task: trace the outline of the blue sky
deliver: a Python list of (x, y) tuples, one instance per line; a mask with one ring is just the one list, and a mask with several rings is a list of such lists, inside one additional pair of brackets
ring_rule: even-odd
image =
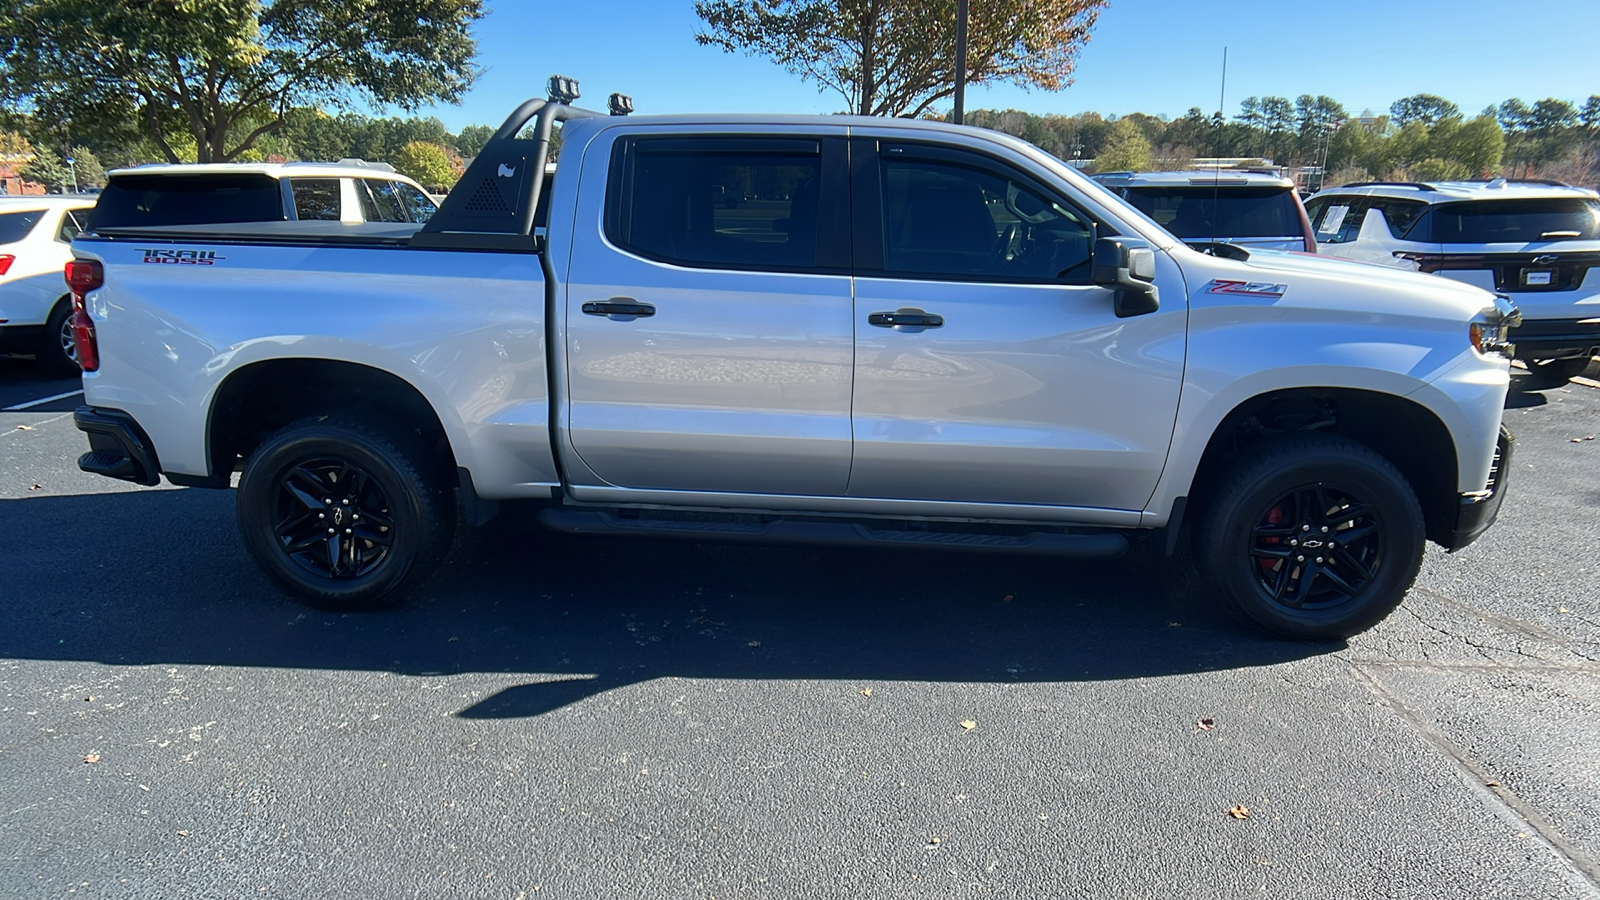
[[(1111, 0), (1079, 62), (1074, 86), (1051, 94), (1006, 86), (969, 91), (968, 108), (1019, 108), (1037, 113), (1182, 114), (1191, 106), (1217, 109), (1223, 46), (1228, 46), (1227, 111), (1231, 116), (1246, 95), (1329, 94), (1356, 114), (1366, 108), (1381, 112), (1400, 97), (1423, 92), (1441, 94), (1470, 114), (1514, 95), (1530, 102), (1550, 95), (1578, 102), (1600, 91), (1600, 0), (1541, 0), (1537, 4), (1490, 0), (1259, 0), (1250, 4), (1171, 0)], [(736, 112), (826, 113), (842, 110), (843, 101), (765, 60), (696, 45), (693, 0), (488, 0), (490, 11), (476, 29), (484, 74), (460, 105), (428, 108), (453, 130), (469, 124), (498, 124), (521, 99), (542, 95), (546, 76), (556, 72), (580, 79), (588, 106), (601, 106), (611, 90), (633, 95), (639, 113)]]

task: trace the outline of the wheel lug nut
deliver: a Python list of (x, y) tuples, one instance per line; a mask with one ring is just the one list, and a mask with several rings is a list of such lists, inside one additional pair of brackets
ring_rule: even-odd
[(1305, 532), (1309, 531), (1311, 526), (1308, 524), (1304, 524), (1302, 527), (1302, 531)]
[(331, 505), (332, 501), (330, 498), (324, 498), (323, 501), (325, 505)]
[(1338, 546), (1336, 541), (1329, 541), (1328, 545), (1330, 549), (1335, 548)]
[(324, 513), (319, 513), (318, 519), (324, 519), (326, 518), (326, 514)]
[(1315, 561), (1319, 564), (1320, 564), (1324, 562), (1324, 558), (1322, 557), (1317, 557)]
[(329, 528), (328, 531), (329, 534), (334, 534), (336, 533), (336, 529), (334, 528)]
[[(350, 501), (349, 499), (345, 499), (341, 501), (343, 505), (349, 506)], [(1323, 530), (1325, 531), (1328, 529), (1324, 528)]]
[(1296, 558), (1298, 562), (1305, 562), (1306, 556), (1300, 555)]
[(1288, 543), (1292, 546), (1298, 546), (1298, 539), (1291, 538)]
[(1324, 533), (1328, 533), (1330, 529), (1326, 526), (1322, 526), (1324, 527), (1321, 527), (1321, 532)]
[(345, 528), (345, 534), (352, 534), (352, 529), (347, 528), (346, 530)]

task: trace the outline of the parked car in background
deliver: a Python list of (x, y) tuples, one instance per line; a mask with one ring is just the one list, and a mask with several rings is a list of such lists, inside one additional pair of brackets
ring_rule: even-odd
[(1094, 179), (1191, 246), (1225, 242), (1251, 248), (1316, 252), (1316, 242), (1293, 181), (1276, 175), (1248, 172), (1211, 172), (1196, 170), (1146, 173), (1116, 172), (1095, 174)]
[(1403, 269), (1437, 274), (1509, 296), (1522, 312), (1522, 324), (1512, 332), (1516, 358), (1526, 362), (1537, 385), (1560, 385), (1583, 371), (1591, 358), (1600, 354), (1600, 193), (1555, 182), (1494, 180), (1490, 181), (1413, 183), (1375, 182), (1346, 185), (1320, 192), (1306, 203), (1322, 253)]
[(112, 171), (92, 218), (92, 227), (163, 226), (294, 220), (317, 220), (346, 222), (426, 222), (439, 206), (413, 179), (376, 166), (340, 163), (151, 165)]
[(44, 368), (62, 376), (77, 374), (76, 350), (69, 323), (71, 311), (70, 295), (61, 273), (72, 257), (70, 241), (84, 227), (85, 217), (94, 204), (92, 196), (40, 196), (0, 198), (0, 353), (33, 354)]

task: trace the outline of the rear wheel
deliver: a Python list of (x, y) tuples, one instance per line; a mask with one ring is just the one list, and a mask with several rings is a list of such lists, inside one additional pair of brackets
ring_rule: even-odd
[(1397, 607), (1419, 571), (1425, 540), (1424, 519), (1414, 491), (1396, 467), (1368, 447), (1335, 435), (1305, 433), (1270, 440), (1246, 449), (1226, 466), (1196, 524), (1195, 549), (1201, 571), (1236, 613), (1271, 632), (1287, 638), (1314, 640), (1344, 638), (1374, 626)]
[(425, 449), (415, 437), (356, 420), (322, 416), (296, 422), (271, 435), (252, 454), (240, 478), (237, 500), (237, 521), (247, 550), (267, 574), (312, 607), (343, 611), (370, 609), (399, 603), (442, 561), (454, 531), (455, 504), (448, 485), (434, 473)]
[(1531, 360), (1527, 362), (1528, 370), (1528, 380), (1535, 389), (1543, 389), (1562, 386), (1586, 370), (1590, 362), (1588, 357), (1552, 360)]
[(36, 356), (39, 365), (51, 374), (66, 377), (81, 374), (76, 344), (71, 327), (72, 306), (69, 300), (62, 300), (56, 305), (47, 321), (44, 335)]

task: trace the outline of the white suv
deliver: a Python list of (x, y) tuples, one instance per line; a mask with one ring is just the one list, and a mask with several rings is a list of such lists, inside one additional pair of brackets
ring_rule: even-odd
[(89, 196), (28, 196), (0, 198), (0, 353), (34, 354), (43, 367), (55, 374), (70, 375), (79, 372), (69, 320), (72, 306), (62, 270), (72, 258), (70, 241), (84, 227), (84, 219), (96, 200)]
[(112, 171), (89, 224), (90, 229), (293, 220), (320, 220), (346, 222), (426, 222), (438, 206), (412, 179), (386, 168), (370, 164), (339, 163), (227, 164), (150, 165)]
[(1495, 180), (1487, 182), (1363, 183), (1322, 190), (1306, 203), (1321, 252), (1370, 263), (1438, 274), (1508, 296), (1521, 309), (1523, 324), (1511, 332), (1517, 358), (1526, 361), (1535, 382), (1543, 386), (1561, 384), (1585, 369), (1591, 356), (1600, 355), (1600, 193), (1555, 182)]
[(1095, 174), (1093, 178), (1187, 244), (1201, 248), (1212, 243), (1227, 243), (1250, 248), (1316, 252), (1317, 245), (1292, 180), (1261, 172), (1191, 170), (1147, 173), (1113, 172)]

